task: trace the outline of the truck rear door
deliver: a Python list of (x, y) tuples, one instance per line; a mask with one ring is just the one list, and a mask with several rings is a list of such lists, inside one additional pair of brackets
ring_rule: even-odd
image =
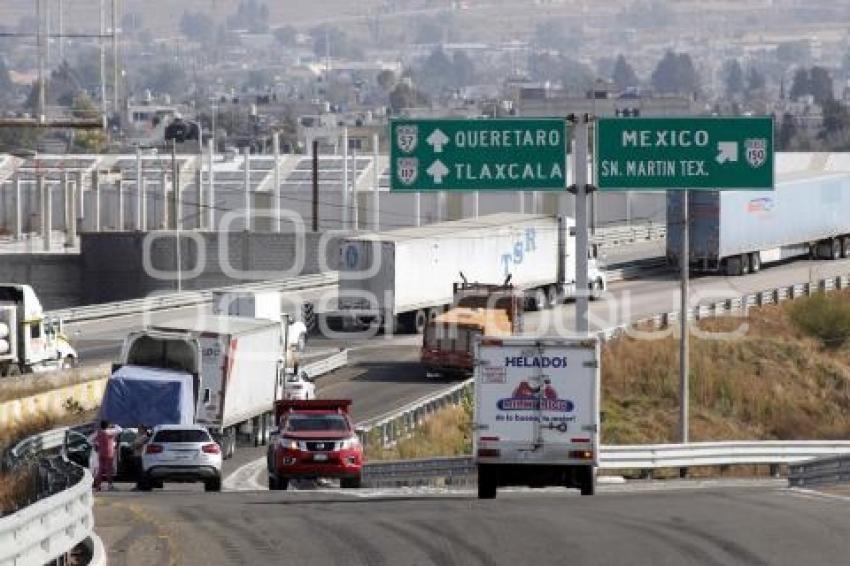
[(594, 464), (598, 457), (598, 352), (595, 341), (533, 340), (497, 340), (486, 338), (478, 344), (476, 372), (476, 453), (481, 461), (551, 464), (574, 464), (577, 452), (588, 452)]

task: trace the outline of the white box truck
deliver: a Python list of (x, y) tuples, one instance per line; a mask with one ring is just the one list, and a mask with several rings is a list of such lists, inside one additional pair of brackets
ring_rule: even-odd
[(0, 377), (70, 368), (77, 364), (78, 355), (63, 332), (61, 320), (53, 320), (46, 318), (41, 304), (31, 286), (24, 284), (0, 284)]
[[(527, 294), (530, 309), (552, 306), (576, 293), (574, 220), (566, 217), (512, 213), (501, 213), (348, 238), (340, 245), (339, 310), (329, 316), (345, 326), (361, 327), (375, 325), (394, 330), (398, 328), (421, 333), (426, 323), (452, 302), (453, 285), (463, 274), (469, 282), (502, 283), (509, 276), (512, 287)], [(589, 263), (589, 282), (594, 292), (606, 289), (606, 277), (592, 259)]]
[(194, 423), (204, 425), (221, 444), (225, 457), (231, 457), (235, 450), (237, 433), (251, 434), (256, 446), (265, 442), (271, 426), (274, 401), (282, 397), (283, 347), (280, 324), (270, 321), (233, 317), (203, 316), (163, 323), (128, 335), (124, 343), (120, 359), (108, 381), (101, 409), (101, 417), (122, 426), (128, 426)]
[(478, 471), (478, 498), (495, 498), (498, 487), (520, 485), (536, 487), (556, 485), (581, 489), (582, 495), (593, 495), (595, 491), (595, 472), (599, 458), (600, 412), (600, 351), (597, 339), (511, 337), (482, 337), (477, 340), (474, 374), (475, 388), (473, 451)]
[(306, 349), (307, 335), (307, 326), (296, 317), (296, 310), (301, 310), (301, 305), (295, 305), (287, 295), (279, 291), (212, 291), (212, 314), (222, 316), (236, 316), (276, 321), (285, 326), (285, 340), (289, 349), (302, 352)]

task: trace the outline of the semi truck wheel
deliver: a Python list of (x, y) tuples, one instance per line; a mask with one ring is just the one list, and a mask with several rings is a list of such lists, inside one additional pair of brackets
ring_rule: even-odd
[(846, 237), (842, 239), (842, 258), (846, 258), (850, 257), (850, 237)]
[(559, 303), (559, 295), (557, 286), (553, 285), (547, 288), (547, 308), (555, 308)]
[(761, 270), (761, 265), (760, 252), (753, 252), (750, 256), (750, 269), (751, 273), (757, 273)]
[(830, 255), (830, 259), (835, 260), (840, 259), (842, 255), (841, 246), (841, 242), (836, 238), (832, 238), (830, 245), (830, 249), (831, 253)]
[(428, 321), (428, 315), (425, 310), (417, 310), (412, 317), (412, 324), (411, 328), (414, 333), (418, 334), (422, 334)]
[(731, 257), (725, 258), (725, 275), (732, 277), (741, 275), (742, 273), (741, 258), (736, 256), (737, 257)]
[(268, 476), (268, 489), (274, 491), (283, 490), (285, 491), (288, 487), (288, 479), (281, 479), (274, 475), (270, 474)]
[(340, 483), (341, 488), (346, 489), (359, 489), (362, 483), (361, 476), (354, 476), (356, 477), (345, 478), (341, 478)]
[(497, 494), (497, 486), (498, 482), (495, 470), (491, 470), (486, 466), (478, 466), (478, 499), (495, 499)]
[(743, 254), (740, 256), (741, 268), (741, 274), (744, 275), (750, 273), (750, 254)]

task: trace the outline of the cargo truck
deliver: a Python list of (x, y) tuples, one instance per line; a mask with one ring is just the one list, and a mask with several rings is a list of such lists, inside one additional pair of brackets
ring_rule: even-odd
[(225, 457), (230, 458), (235, 451), (237, 433), (250, 434), (256, 446), (266, 442), (273, 420), (272, 409), (275, 401), (281, 398), (284, 363), (283, 341), (280, 323), (236, 317), (201, 316), (164, 323), (128, 335), (124, 342), (119, 363), (114, 366), (105, 391), (101, 409), (101, 417), (120, 426), (154, 426), (162, 424), (199, 424), (205, 426), (221, 446)]
[(75, 367), (79, 356), (63, 332), (62, 320), (53, 320), (46, 318), (39, 300), (31, 286), (23, 284), (0, 284), (0, 377)]
[[(421, 333), (426, 324), (452, 302), (452, 286), (461, 271), (472, 281), (501, 281), (510, 275), (512, 285), (526, 296), (531, 308), (544, 308), (574, 296), (576, 288), (574, 220), (567, 217), (510, 213), (500, 213), (480, 217), (346, 238), (341, 245), (338, 310), (326, 316), (335, 323), (354, 328), (378, 326), (390, 331), (398, 329)], [(590, 291), (601, 292), (607, 287), (605, 275), (591, 258), (588, 276)]]
[(600, 413), (600, 354), (598, 340), (584, 339), (517, 337), (478, 337), (475, 350), (474, 386), (473, 451), (478, 473), (478, 497), (486, 499), (495, 498), (499, 486), (560, 486), (580, 489), (583, 495), (593, 495), (595, 491), (595, 473), (599, 457)]
[[(758, 272), (764, 264), (802, 256), (818, 259), (836, 259), (850, 256), (850, 175), (837, 173), (805, 174), (796, 173), (779, 179), (774, 191), (726, 191), (714, 192), (690, 191), (688, 200), (689, 222), (689, 263), (696, 271), (721, 273), (729, 277)], [(667, 259), (673, 265), (678, 265), (681, 252), (682, 194), (668, 191), (667, 202)]]
[(428, 375), (438, 375), (451, 377), (472, 375), (475, 338), (479, 336), (510, 336), (518, 333), (522, 330), (523, 299), (508, 281), (501, 285), (470, 282), (465, 277), (462, 282), (453, 284), (453, 303), (450, 309), (428, 322), (423, 333), (423, 343), (421, 351), (421, 362)]

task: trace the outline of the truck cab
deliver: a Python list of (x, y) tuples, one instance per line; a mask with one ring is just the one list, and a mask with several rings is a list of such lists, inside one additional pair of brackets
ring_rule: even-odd
[(7, 376), (75, 367), (78, 359), (78, 354), (64, 334), (61, 320), (47, 318), (37, 297), (31, 286), (20, 284), (0, 284), (0, 376)]

